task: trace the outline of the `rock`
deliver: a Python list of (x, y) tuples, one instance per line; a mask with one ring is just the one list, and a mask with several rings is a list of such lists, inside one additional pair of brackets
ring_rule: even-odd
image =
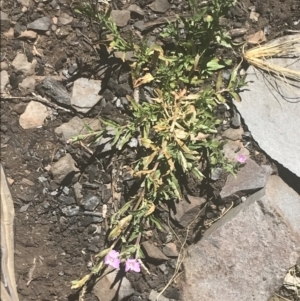
[(229, 34), (231, 38), (235, 38), (243, 36), (248, 30), (249, 29), (243, 28), (233, 28), (235, 29), (231, 29), (229, 32)]
[(171, 209), (171, 210), (170, 214), (172, 219), (179, 223), (182, 227), (186, 227), (187, 226), (194, 220), (201, 209), (201, 207), (206, 201), (206, 199), (200, 197), (196, 197), (188, 195), (188, 197), (187, 195), (188, 201), (184, 200), (180, 201), (176, 204), (174, 210)]
[(167, 12), (167, 11), (170, 7), (170, 5), (168, 1), (169, 0), (156, 0), (150, 4), (149, 7), (152, 11), (159, 13), (163, 13)]
[(9, 82), (9, 76), (7, 71), (6, 70), (2, 70), (0, 73), (0, 94), (5, 94), (5, 89)]
[(85, 210), (90, 211), (94, 211), (100, 203), (101, 201), (99, 197), (94, 195), (91, 195), (89, 194), (81, 200), (80, 204)]
[(2, 61), (0, 64), (0, 70), (4, 71), (2, 70), (8, 70), (9, 66), (7, 62), (6, 61)]
[(58, 103), (65, 106), (70, 106), (71, 104), (71, 98), (69, 94), (62, 84), (52, 78), (48, 76), (38, 85), (37, 84), (37, 89), (41, 94), (45, 94), (52, 99)]
[(134, 26), (135, 28), (142, 32), (146, 30), (146, 26), (144, 21), (142, 20), (140, 20), (136, 22), (135, 21)]
[(70, 217), (78, 215), (80, 210), (79, 206), (67, 206), (61, 209), (61, 210), (64, 215)]
[[(300, 123), (300, 114), (299, 95), (300, 83), (296, 81), (291, 82), (286, 79), (281, 81), (276, 79), (268, 74), (263, 74), (251, 66), (247, 71), (247, 89), (240, 93), (242, 99), (241, 103), (233, 102), (242, 116), (254, 139), (259, 145), (270, 157), (278, 162), (300, 177), (300, 137), (299, 133)], [(272, 64), (283, 66), (288, 66), (288, 68), (295, 70), (300, 70), (300, 62), (299, 58), (271, 58)], [(278, 43), (287, 39), (295, 38), (300, 38), (300, 34), (298, 34), (274, 40), (272, 43)]]
[(236, 129), (230, 128), (224, 131), (223, 135), (222, 136), (228, 139), (235, 141), (241, 139), (244, 131), (243, 132), (243, 128), (239, 127), (241, 128)]
[(124, 300), (134, 293), (134, 291), (129, 281), (125, 276), (120, 278), (117, 271), (110, 271), (112, 270), (107, 268), (108, 272), (105, 271), (105, 276), (101, 278), (93, 287), (93, 293), (99, 300), (103, 301), (120, 300)]
[(260, 14), (254, 11), (252, 11), (251, 10), (250, 15), (249, 17), (251, 21), (255, 23), (258, 22), (258, 17), (259, 19)]
[(169, 257), (176, 257), (174, 258), (178, 257), (179, 253), (178, 252), (177, 247), (174, 243), (170, 242), (171, 243), (167, 243), (164, 247), (163, 250), (162, 250), (165, 255)]
[(14, 37), (14, 30), (15, 29), (11, 28), (6, 32), (5, 31), (4, 36), (8, 39), (13, 39)]
[(90, 109), (100, 101), (102, 97), (98, 94), (101, 89), (101, 81), (97, 80), (90, 80), (86, 78), (78, 78), (74, 83), (73, 89), (72, 92), (71, 103), (72, 107), (76, 110), (83, 113), (87, 113)]
[(145, 253), (149, 260), (156, 262), (160, 262), (168, 260), (168, 257), (165, 256), (160, 249), (153, 244), (148, 241), (146, 241), (142, 243), (142, 246)]
[(31, 2), (31, 0), (19, 0), (19, 3), (20, 1), (22, 5), (28, 8), (30, 6)]
[(19, 38), (21, 38), (33, 40), (37, 38), (37, 33), (34, 31), (30, 30), (26, 30), (22, 32), (18, 37)]
[(64, 64), (67, 60), (67, 57), (65, 56), (60, 57), (57, 61), (56, 60), (55, 67), (54, 65), (56, 71), (58, 71), (62, 69), (64, 65)]
[(206, 231), (202, 239), (195, 245), (188, 248), (188, 252), (184, 262), (185, 274), (185, 279), (179, 283), (182, 290), (182, 300), (197, 301), (201, 295), (201, 300), (210, 301), (228, 300), (232, 301), (249, 300), (258, 301), (267, 300), (282, 285), (284, 277), (288, 268), (295, 265), (300, 253), (300, 196), (277, 176), (271, 176), (265, 188), (251, 196), (242, 204), (232, 209)]
[(242, 142), (238, 141), (233, 141), (227, 140), (223, 147), (223, 151), (224, 155), (228, 160), (229, 161), (235, 163), (238, 161), (238, 157), (241, 155), (245, 156), (247, 159), (249, 156), (249, 150), (244, 147)]
[(10, 22), (9, 15), (1, 10), (0, 12), (1, 28), (1, 32), (4, 32), (9, 30), (10, 26)]
[(17, 53), (17, 54), (12, 63), (13, 68), (17, 71), (19, 71), (28, 76), (33, 75), (35, 71), (35, 67), (37, 63), (37, 62), (34, 58), (33, 60), (30, 64), (30, 62), (28, 62), (26, 55), (22, 53)]
[(65, 156), (59, 159), (60, 160), (56, 162), (52, 165), (51, 170), (53, 177), (55, 183), (60, 184), (65, 178), (66, 177), (70, 175), (78, 172), (80, 170), (75, 166), (75, 162), (70, 154), (66, 154)]
[(19, 89), (23, 91), (29, 92), (33, 92), (35, 89), (35, 81), (34, 77), (28, 77), (24, 79), (19, 85)]
[(28, 104), (24, 103), (21, 102), (16, 104), (12, 107), (12, 110), (20, 115), (24, 113), (26, 109), (27, 105)]
[(81, 134), (83, 135), (88, 133), (90, 132), (86, 129), (85, 124), (87, 124), (92, 130), (97, 131), (101, 129), (99, 120), (86, 118), (82, 119), (78, 118), (80, 117), (75, 116), (68, 122), (63, 124), (55, 129), (56, 134), (62, 134), (65, 141), (67, 141), (71, 138), (77, 136)]
[(58, 25), (60, 26), (64, 25), (68, 25), (68, 24), (72, 23), (73, 19), (74, 18), (66, 13), (61, 13), (58, 19)]
[(27, 29), (33, 30), (36, 31), (40, 31), (45, 32), (49, 30), (52, 23), (52, 20), (50, 18), (46, 17), (42, 17), (32, 22), (27, 25)]
[(260, 44), (267, 41), (267, 39), (263, 31), (264, 30), (261, 30), (253, 34), (249, 35), (245, 37), (246, 41), (250, 44)]
[(125, 27), (128, 23), (130, 19), (130, 11), (126, 10), (112, 10), (111, 15), (112, 20), (115, 22), (118, 27)]
[(221, 191), (220, 196), (223, 200), (235, 194), (235, 200), (237, 196), (239, 197), (247, 193), (257, 191), (265, 186), (269, 177), (272, 173), (272, 168), (266, 165), (262, 166), (257, 165), (253, 160), (247, 159), (245, 164), (237, 173), (235, 177), (230, 174), (227, 179), (225, 185)]
[(223, 172), (223, 168), (217, 167), (213, 169), (210, 177), (211, 179), (211, 180), (215, 181), (219, 179)]
[(126, 9), (129, 11), (132, 13), (133, 13), (139, 16), (139, 17), (143, 17), (145, 14), (143, 10), (137, 5), (136, 4), (132, 4)]
[(235, 108), (233, 111), (233, 116), (231, 121), (231, 125), (235, 128), (237, 128), (241, 126), (241, 119), (240, 115), (236, 110)]
[[(170, 300), (162, 295), (159, 296), (159, 293), (156, 291), (152, 289), (150, 292), (149, 297), (148, 296), (149, 301), (158, 301), (156, 300), (163, 301), (168, 301)], [(160, 297), (159, 298), (159, 299), (156, 298)]]
[(78, 182), (73, 186), (74, 188), (74, 192), (77, 203), (78, 202), (83, 198), (83, 196), (81, 192), (82, 190), (82, 185)]
[(31, 129), (36, 128), (43, 125), (44, 121), (49, 114), (50, 111), (48, 110), (46, 106), (38, 102), (32, 101), (31, 100), (27, 106), (24, 113), (20, 116), (19, 122), (20, 126), (24, 129)]
[(69, 196), (61, 195), (60, 195), (58, 199), (58, 200), (66, 205), (72, 205), (76, 204), (76, 202), (74, 198)]

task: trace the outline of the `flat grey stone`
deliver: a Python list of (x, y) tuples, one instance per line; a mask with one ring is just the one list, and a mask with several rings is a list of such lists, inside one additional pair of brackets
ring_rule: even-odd
[(53, 177), (54, 181), (58, 184), (60, 184), (65, 178), (67, 176), (74, 173), (76, 173), (80, 170), (75, 166), (75, 162), (70, 154), (66, 154), (65, 156), (61, 158), (51, 166), (51, 170)]
[(90, 211), (94, 211), (98, 205), (99, 205), (101, 201), (99, 197), (94, 195), (90, 195), (90, 194), (86, 196), (81, 200), (80, 204), (85, 210)]
[(65, 141), (69, 140), (71, 138), (79, 135), (83, 135), (88, 133), (90, 132), (86, 129), (85, 124), (87, 124), (92, 130), (96, 131), (100, 129), (100, 125), (99, 120), (84, 118), (82, 119), (77, 116), (75, 116), (68, 122), (61, 125), (54, 130), (58, 134), (62, 134)]
[(5, 31), (9, 30), (10, 26), (10, 24), (9, 15), (6, 13), (2, 11), (0, 11), (0, 16), (1, 28), (1, 32), (5, 32)]
[(48, 76), (42, 82), (37, 85), (37, 89), (40, 93), (45, 94), (49, 97), (54, 100), (58, 103), (65, 106), (70, 106), (71, 104), (71, 97), (68, 92), (63, 85), (59, 83), (59, 82)]
[(9, 82), (9, 76), (7, 71), (6, 70), (2, 70), (0, 74), (0, 92), (1, 94), (5, 94), (5, 89)]
[(128, 297), (134, 293), (134, 291), (129, 280), (125, 277), (117, 277), (118, 271), (114, 271), (113, 272), (111, 268), (107, 268), (104, 276), (99, 279), (93, 287), (93, 293), (99, 300), (103, 301), (120, 300), (124, 300)]
[(72, 107), (76, 110), (83, 113), (86, 113), (95, 105), (101, 100), (102, 96), (98, 94), (101, 89), (101, 81), (99, 80), (90, 80), (87, 78), (78, 78), (74, 83), (73, 89), (72, 92), (71, 103)]
[(143, 249), (145, 253), (148, 258), (149, 259), (155, 262), (158, 262), (167, 261), (169, 258), (165, 256), (159, 248), (153, 244), (148, 241), (146, 241), (141, 244)]
[(131, 4), (127, 9), (127, 10), (136, 14), (140, 16), (141, 17), (143, 17), (145, 13), (144, 12), (139, 6), (135, 4)]
[(220, 196), (223, 200), (233, 195), (235, 199), (241, 196), (246, 193), (253, 192), (265, 187), (268, 179), (272, 172), (272, 168), (269, 166), (263, 166), (261, 167), (252, 160), (248, 158), (245, 164), (238, 172), (235, 177), (230, 174), (227, 179), (225, 185), (221, 191)]
[(241, 139), (244, 131), (243, 132), (243, 128), (239, 127), (241, 128), (236, 129), (230, 128), (224, 131), (223, 136), (224, 137), (231, 140), (235, 141)]
[(8, 70), (9, 66), (7, 62), (6, 61), (2, 61), (1, 63), (0, 61), (0, 69), (1, 71), (6, 70)]
[(52, 25), (52, 20), (50, 18), (46, 17), (42, 17), (32, 22), (27, 25), (27, 29), (33, 30), (36, 31), (42, 31), (44, 32), (49, 30), (51, 25)]
[(280, 287), (288, 269), (296, 264), (300, 254), (300, 196), (277, 176), (271, 176), (265, 188), (251, 196), (241, 205), (234, 208), (211, 227), (197, 244), (188, 248), (188, 252), (184, 262), (185, 278), (181, 280), (180, 285), (182, 292), (182, 300), (198, 301), (201, 295), (201, 300), (212, 301), (228, 300), (233, 301), (267, 301)]
[(125, 27), (128, 23), (130, 19), (130, 11), (126, 10), (112, 10), (111, 15), (111, 17), (118, 27)]
[(58, 19), (58, 25), (67, 25), (71, 23), (72, 23), (73, 19), (74, 18), (66, 13), (61, 13)]
[(177, 245), (176, 247), (175, 243), (171, 242), (169, 243), (168, 243), (164, 246), (162, 251), (163, 251), (164, 254), (169, 257), (178, 257), (179, 253), (177, 249)]
[(228, 160), (229, 161), (235, 163), (238, 161), (238, 157), (241, 155), (245, 156), (247, 159), (250, 155), (249, 150), (243, 146), (243, 143), (239, 141), (235, 141), (227, 140), (223, 147), (222, 153), (223, 151), (224, 155)]
[(22, 5), (26, 7), (29, 7), (31, 3), (31, 0), (20, 0), (19, 3), (20, 1)]
[[(268, 74), (263, 73), (252, 67), (247, 70), (247, 89), (240, 94), (242, 99), (241, 103), (233, 102), (242, 116), (254, 139), (265, 152), (272, 158), (300, 177), (300, 137), (299, 133), (300, 125), (300, 82), (289, 82), (276, 79)], [(272, 58), (272, 63), (295, 70), (300, 70), (300, 55), (296, 58), (290, 58), (278, 59)], [(278, 43), (283, 39), (300, 38), (300, 34), (288, 36), (276, 40), (272, 43)], [(300, 41), (297, 46), (300, 47)]]
[(13, 68), (17, 71), (20, 71), (25, 75), (29, 76), (34, 74), (35, 72), (35, 67), (37, 63), (37, 62), (34, 58), (33, 60), (30, 64), (30, 62), (28, 62), (26, 55), (22, 53), (17, 53), (17, 54), (12, 63)]
[(149, 6), (152, 11), (160, 13), (164, 13), (167, 12), (167, 11), (170, 7), (169, 1), (167, 0), (156, 0), (149, 5)]
[(19, 122), (20, 126), (24, 129), (31, 129), (36, 128), (43, 125), (44, 121), (46, 118), (50, 113), (50, 112), (46, 106), (38, 102), (32, 101), (30, 102), (29, 102), (24, 112), (20, 117)]
[(182, 200), (175, 204), (175, 208), (171, 208), (170, 213), (171, 218), (181, 225), (182, 227), (186, 227), (187, 226), (195, 219), (201, 209), (201, 206), (205, 204), (206, 200), (205, 198), (198, 197), (187, 195), (188, 201), (186, 200)]
[(19, 89), (22, 91), (29, 92), (33, 92), (35, 89), (35, 84), (36, 82), (34, 77), (27, 77), (20, 83), (19, 84)]

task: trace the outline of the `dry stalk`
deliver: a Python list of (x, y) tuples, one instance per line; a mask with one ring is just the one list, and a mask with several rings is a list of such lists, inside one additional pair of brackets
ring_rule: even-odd
[(199, 212), (191, 223), (187, 226), (186, 230), (186, 234), (183, 242), (180, 241), (177, 235), (170, 225), (168, 219), (168, 224), (170, 228), (178, 240), (181, 244), (181, 246), (180, 250), (176, 264), (175, 270), (173, 275), (166, 285), (162, 290), (157, 296), (156, 301), (158, 301), (160, 296), (161, 296), (172, 283), (174, 281), (180, 276), (182, 272), (179, 272), (180, 269), (183, 262), (184, 262), (185, 256), (186, 254), (184, 249), (188, 236), (188, 234), (190, 230), (190, 228), (198, 218), (203, 211), (207, 206), (207, 203)]
[(260, 45), (249, 50), (245, 51), (243, 49), (243, 58), (251, 65), (263, 71), (273, 75), (285, 81), (287, 79), (291, 79), (296, 81), (300, 81), (300, 70), (295, 70), (273, 63), (273, 59), (278, 58), (282, 58), (286, 57), (295, 58), (300, 57), (300, 35), (296, 35), (293, 39), (277, 43), (272, 42), (264, 45)]

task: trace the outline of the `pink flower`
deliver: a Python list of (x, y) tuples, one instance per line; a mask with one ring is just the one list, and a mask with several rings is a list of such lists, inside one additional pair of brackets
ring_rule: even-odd
[(127, 259), (125, 265), (125, 271), (127, 272), (131, 270), (131, 271), (140, 272), (140, 263), (135, 259)]
[(246, 162), (247, 159), (246, 156), (242, 155), (238, 155), (237, 161), (242, 164)]
[(111, 250), (106, 256), (104, 260), (104, 263), (116, 269), (119, 269), (120, 264), (120, 260), (119, 257), (120, 253), (114, 250)]

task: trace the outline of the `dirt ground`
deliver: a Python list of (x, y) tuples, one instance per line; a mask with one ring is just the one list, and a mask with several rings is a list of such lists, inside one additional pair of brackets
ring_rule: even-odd
[[(75, 178), (65, 186), (69, 189), (69, 194), (50, 194), (59, 187), (51, 180), (48, 168), (63, 152), (69, 151), (82, 169), (82, 182), (86, 183), (90, 177), (95, 177), (98, 181), (107, 182), (103, 178), (103, 172), (109, 173), (109, 167), (106, 171), (101, 163), (88, 166), (89, 157), (82, 149), (69, 147), (54, 131), (56, 127), (69, 120), (78, 113), (57, 110), (55, 115), (50, 116), (42, 128), (31, 130), (23, 130), (19, 124), (19, 115), (24, 112), (27, 103), (19, 99), (13, 100), (1, 100), (1, 160), (8, 176), (13, 182), (11, 189), (15, 204), (15, 260), (16, 278), (20, 300), (63, 301), (78, 300), (78, 294), (70, 289), (71, 280), (78, 279), (89, 272), (87, 265), (92, 260), (92, 256), (104, 246), (105, 238), (105, 230), (100, 233), (96, 241), (92, 234), (95, 229), (92, 224), (98, 222), (94, 217), (81, 215), (68, 217), (63, 214), (61, 204), (74, 200), (73, 184), (77, 182)], [(43, 53), (43, 57), (37, 59), (36, 75), (61, 74), (62, 69), (79, 59), (84, 63), (80, 77), (93, 75), (96, 79), (102, 76), (97, 67), (100, 63), (98, 52), (77, 33), (78, 29), (93, 42), (98, 41), (97, 27), (90, 27), (89, 20), (74, 13), (71, 3), (65, 0), (58, 0), (62, 11), (74, 16), (72, 24), (64, 27), (68, 33), (66, 37), (61, 39), (51, 30), (48, 35), (41, 35), (35, 48)], [(284, 34), (289, 30), (300, 30), (300, 0), (278, 0), (258, 1), (242, 0), (230, 13), (230, 27), (249, 27), (247, 34), (255, 33), (259, 30), (269, 31), (268, 40)], [(174, 271), (174, 261), (168, 264), (168, 274), (164, 274), (164, 269), (160, 266), (148, 264), (152, 275), (144, 273), (129, 276), (136, 293), (132, 300), (146, 300), (152, 288), (158, 291), (168, 282)], [(2, 10), (10, 15), (13, 20), (11, 27), (18, 25), (25, 26), (30, 23), (34, 14), (45, 15), (51, 17), (58, 16), (59, 12), (55, 10), (49, 1), (33, 2), (26, 12), (22, 12), (22, 5), (14, 0), (2, 1)], [(1, 59), (11, 63), (18, 51), (24, 51), (29, 59), (33, 58), (31, 41), (16, 39), (7, 39), (1, 33)], [(16, 87), (23, 78), (23, 74), (14, 74), (10, 65), (8, 72), (10, 73), (11, 96), (24, 96)], [(254, 24), (249, 18), (249, 7), (254, 5), (260, 14), (259, 21)], [(180, 295), (174, 283), (164, 296), (179, 301)], [(84, 185), (82, 194), (100, 194), (98, 185)], [(144, 0), (134, 1), (147, 12), (145, 20), (152, 14), (145, 4)], [(161, 233), (156, 233), (151, 239), (161, 245), (163, 240)], [(176, 5), (168, 11), (167, 16), (181, 10)], [(87, 293), (86, 300), (93, 301), (98, 299), (91, 293)], [(97, 116), (101, 108), (97, 105), (90, 116)], [(178, 229), (179, 236), (185, 235), (182, 230)], [(121, 9), (120, 2), (113, 4)], [(80, 40), (79, 44), (71, 43)], [(129, 24), (133, 24), (135, 20), (131, 20)], [(48, 66), (56, 66), (56, 70)], [(62, 66), (57, 66), (60, 60)], [(194, 236), (188, 242), (192, 243)], [(158, 18), (164, 14), (157, 14)], [(30, 270), (34, 271), (30, 277)], [(126, 33), (126, 28), (122, 30)]]

